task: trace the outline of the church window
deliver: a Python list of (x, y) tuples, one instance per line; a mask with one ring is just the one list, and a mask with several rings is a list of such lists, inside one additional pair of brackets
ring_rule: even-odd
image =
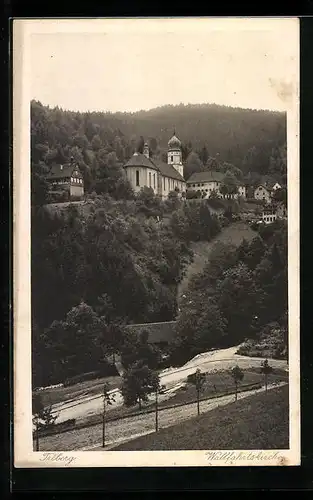
[(155, 190), (156, 185), (155, 178), (155, 174), (153, 174), (153, 186)]
[(139, 186), (140, 184), (139, 172), (137, 169), (136, 174), (136, 186)]
[(171, 162), (173, 162), (173, 155), (171, 155)]
[(166, 179), (164, 176), (163, 180), (164, 178), (164, 192), (166, 189)]
[(151, 187), (151, 172), (149, 172), (149, 187)]

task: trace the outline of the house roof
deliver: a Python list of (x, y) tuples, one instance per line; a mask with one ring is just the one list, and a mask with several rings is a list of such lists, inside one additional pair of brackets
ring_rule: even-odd
[(184, 178), (181, 175), (172, 165), (164, 163), (164, 162), (157, 160), (152, 160), (154, 164), (155, 164), (162, 175), (177, 180), (184, 182), (185, 182)]
[(261, 178), (261, 182), (259, 182), (267, 188), (267, 189), (271, 190), (275, 184), (280, 184), (272, 176), (268, 175), (263, 175)]
[(225, 176), (225, 174), (224, 173), (215, 171), (208, 170), (206, 171), (193, 173), (189, 179), (187, 181), (188, 184), (192, 183), (203, 182), (222, 182)]
[(126, 328), (134, 332), (139, 336), (141, 332), (146, 331), (148, 334), (148, 343), (171, 342), (174, 338), (176, 334), (176, 321), (172, 321), (168, 322), (150, 323), (142, 324), (127, 325)]
[(261, 187), (263, 187), (266, 191), (270, 192), (270, 188), (269, 188), (264, 184), (259, 184), (254, 188), (254, 192), (255, 191)]
[(268, 205), (263, 208), (263, 213), (275, 213), (277, 209), (277, 206), (272, 204)]
[(70, 178), (75, 168), (78, 168), (79, 173), (80, 173), (79, 169), (77, 165), (72, 163), (62, 164), (56, 164), (52, 165), (48, 174), (47, 175), (47, 179), (64, 178)]
[(132, 166), (137, 167), (143, 167), (150, 168), (155, 170), (159, 170), (158, 169), (154, 163), (148, 158), (144, 155), (145, 154), (135, 152), (133, 155), (124, 166), (124, 168)]
[[(191, 177), (187, 180), (187, 184), (199, 183), (212, 182), (223, 182), (224, 179), (226, 175), (225, 173), (217, 171), (208, 170), (203, 172), (198, 172), (191, 175)], [(245, 186), (245, 182), (240, 182), (238, 179), (234, 178), (235, 184), (238, 186)]]

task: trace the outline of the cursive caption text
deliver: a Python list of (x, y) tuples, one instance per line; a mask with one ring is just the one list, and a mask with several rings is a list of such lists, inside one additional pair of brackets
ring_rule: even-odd
[(69, 465), (76, 460), (76, 457), (65, 454), (61, 452), (45, 452), (47, 453), (43, 453), (42, 458), (41, 456), (40, 461), (49, 462), (57, 462), (61, 464)]

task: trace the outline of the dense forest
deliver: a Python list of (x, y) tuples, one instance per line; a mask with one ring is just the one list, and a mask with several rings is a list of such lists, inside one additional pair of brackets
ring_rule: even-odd
[(81, 342), (84, 347), (81, 352), (85, 355), (98, 344), (100, 334), (106, 349), (112, 348), (106, 326), (116, 325), (115, 333), (127, 323), (138, 323), (174, 320), (177, 313), (176, 297), (178, 284), (184, 275), (184, 270), (192, 257), (190, 242), (200, 240), (209, 241), (220, 231), (220, 223), (211, 213), (207, 204), (185, 203), (174, 192), (167, 202), (161, 202), (150, 188), (146, 188), (133, 200), (119, 202), (107, 196), (96, 195), (80, 210), (72, 204), (61, 212), (50, 210), (46, 207), (33, 207), (32, 226), (32, 304), (34, 367), (38, 384), (41, 377), (37, 370), (44, 369), (49, 382), (81, 369), (95, 368), (104, 352), (97, 351), (96, 360), (92, 354), (87, 362), (77, 361), (74, 356)]
[(286, 357), (288, 330), (287, 324), (288, 290), (287, 261), (287, 221), (276, 221), (272, 225), (257, 226), (258, 234), (250, 243), (245, 241), (237, 248), (220, 243), (215, 248), (203, 272), (193, 278), (181, 304), (181, 311), (178, 317), (177, 328), (178, 336), (172, 351), (178, 357), (178, 363), (213, 347), (230, 346), (248, 339), (256, 344), (263, 341), (267, 349), (272, 341), (274, 348), (270, 354), (279, 357)]
[(84, 176), (86, 192), (106, 192), (117, 198), (127, 198), (129, 194), (129, 187), (123, 175), (123, 165), (135, 151), (143, 147), (143, 138), (149, 142), (151, 154), (157, 157), (166, 157), (167, 143), (175, 128), (178, 135), (182, 142), (183, 158), (185, 165), (184, 175), (186, 179), (194, 172), (208, 169), (221, 170), (233, 170), (235, 174), (243, 176), (248, 180), (258, 181), (258, 176), (270, 174), (280, 182), (286, 183), (286, 117), (285, 113), (240, 109), (214, 105), (189, 105), (165, 106), (147, 111), (127, 113), (74, 112), (46, 106), (36, 101), (31, 101), (31, 154), (33, 181), (39, 188), (41, 178), (53, 163), (66, 163), (72, 156), (79, 165)]
[[(194, 171), (212, 168), (251, 178), (267, 174), (283, 180), (286, 173), (286, 143), (285, 116), (280, 113), (234, 109), (214, 105), (188, 106), (169, 106), (137, 113), (82, 113), (53, 109), (34, 101), (31, 105), (32, 240), (32, 293), (33, 381), (35, 386), (61, 382), (84, 371), (107, 368), (106, 360), (111, 353), (119, 352), (129, 359), (149, 350), (123, 329), (126, 323), (165, 321), (175, 319), (178, 313), (176, 299), (178, 285), (192, 256), (189, 244), (193, 241), (210, 241), (229, 220), (219, 220), (211, 214), (206, 201), (183, 201), (174, 191), (164, 203), (148, 187), (135, 196), (123, 173), (123, 165), (136, 149), (141, 150), (143, 137), (149, 140), (152, 154), (163, 156), (174, 127), (183, 143), (186, 178)], [(199, 349), (230, 344), (252, 336), (274, 322), (284, 328), (286, 309), (286, 233), (283, 227), (273, 225), (272, 232), (262, 234), (252, 246), (242, 245), (239, 252), (221, 248), (211, 266), (191, 284), (188, 296), (190, 303), (178, 317), (178, 340), (172, 350), (173, 359), (182, 361)], [(50, 201), (44, 174), (54, 162), (68, 162), (72, 156), (79, 163), (85, 179), (86, 203), (68, 206), (62, 210), (51, 210), (46, 204)]]

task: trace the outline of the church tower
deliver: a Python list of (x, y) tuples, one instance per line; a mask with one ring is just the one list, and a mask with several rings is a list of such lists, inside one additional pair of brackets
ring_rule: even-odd
[(144, 145), (143, 154), (148, 158), (150, 157), (149, 148), (149, 146), (147, 142), (145, 142)]
[(182, 153), (181, 142), (177, 137), (175, 134), (175, 130), (174, 129), (174, 133), (171, 139), (169, 140), (168, 145), (168, 164), (172, 165), (180, 174), (183, 178), (183, 174)]

